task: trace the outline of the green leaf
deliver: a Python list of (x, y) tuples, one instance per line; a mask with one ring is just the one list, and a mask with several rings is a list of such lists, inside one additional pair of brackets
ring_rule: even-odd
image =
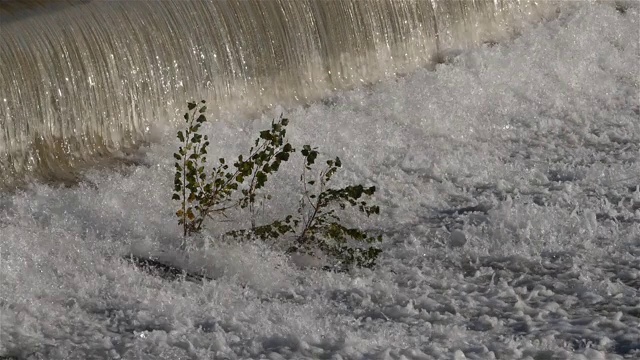
[(280, 161), (288, 161), (290, 154), (287, 152), (281, 152), (276, 155), (276, 159)]
[(188, 108), (189, 110), (193, 110), (196, 106), (196, 103), (190, 102), (188, 102)]
[(309, 166), (314, 164), (318, 154), (318, 153), (319, 152), (311, 150), (306, 157), (307, 161), (307, 165), (309, 165)]
[(266, 130), (260, 132), (260, 138), (269, 141), (273, 141), (273, 137), (270, 131)]
[(260, 171), (256, 173), (256, 175), (257, 183), (256, 188), (260, 188), (263, 187), (267, 180), (267, 176), (264, 172)]

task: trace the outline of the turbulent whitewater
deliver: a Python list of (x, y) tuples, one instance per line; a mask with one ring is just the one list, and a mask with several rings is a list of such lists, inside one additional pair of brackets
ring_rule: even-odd
[(411, 70), (434, 62), (434, 57), (489, 41), (494, 42), (514, 34), (526, 21), (534, 21), (551, 12), (555, 5), (527, 0), (498, 1), (490, 0), (400, 0), (368, 1), (352, 0), (326, 1), (304, 0), (236, 1), (56, 1), (46, 7), (47, 2), (0, 1), (0, 169), (0, 181), (9, 182), (17, 177), (37, 175), (46, 178), (66, 178), (79, 161), (108, 156), (152, 138), (156, 130), (177, 118), (184, 101), (205, 98), (224, 112), (242, 109), (248, 114), (263, 110), (275, 104), (297, 104), (313, 101), (337, 89), (345, 89)]
[[(381, 216), (365, 220), (345, 215), (344, 219), (382, 236), (384, 252), (377, 269), (337, 273), (308, 268), (262, 243), (223, 243), (219, 237), (233, 222), (212, 223), (190, 250), (182, 250), (171, 197), (174, 170), (172, 155), (178, 144), (174, 128), (157, 127), (154, 141), (138, 149), (136, 163), (117, 170), (92, 167), (84, 172), (75, 187), (32, 180), (31, 186), (0, 194), (0, 358), (24, 360), (151, 359), (382, 359), (386, 360), (467, 359), (640, 359), (640, 9), (636, 3), (563, 2), (553, 19), (524, 27), (518, 37), (451, 53), (440, 64), (351, 89), (331, 91), (328, 96), (294, 105), (284, 99), (262, 114), (232, 108), (203, 130), (212, 140), (210, 156), (230, 158), (244, 150), (257, 133), (283, 112), (291, 120), (287, 132), (294, 147), (315, 143), (326, 157), (340, 156), (345, 170), (335, 177), (336, 186), (357, 183), (376, 186), (375, 202), (381, 205)], [(259, 220), (283, 217), (295, 205), (283, 200), (300, 191), (298, 163), (289, 161), (269, 185), (275, 199), (264, 207)], [(149, 257), (210, 278), (203, 282), (159, 277), (132, 264), (129, 255)], [(168, 124), (174, 117), (156, 119)]]

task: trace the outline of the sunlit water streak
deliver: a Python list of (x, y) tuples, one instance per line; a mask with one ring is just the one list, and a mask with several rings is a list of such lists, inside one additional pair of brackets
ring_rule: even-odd
[(537, 19), (552, 11), (553, 2), (538, 3), (532, 0), (467, 0), (427, 1), (407, 0), (359, 1), (272, 0), (265, 1), (58, 1), (45, 7), (42, 2), (0, 2), (0, 130), (0, 184), (12, 184), (19, 178), (66, 178), (83, 161), (112, 156), (119, 151), (149, 140), (155, 128), (166, 125), (176, 118), (186, 100), (205, 98), (223, 111), (260, 111), (276, 103), (289, 104), (312, 101), (336, 89), (345, 89), (427, 65), (448, 52), (512, 35), (524, 21)]

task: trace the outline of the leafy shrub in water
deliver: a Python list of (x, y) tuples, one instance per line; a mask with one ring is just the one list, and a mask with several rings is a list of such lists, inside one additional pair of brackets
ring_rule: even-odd
[[(247, 156), (240, 155), (231, 165), (223, 158), (218, 159), (218, 164), (207, 171), (208, 137), (199, 133), (201, 126), (206, 120), (205, 100), (198, 103), (190, 102), (184, 117), (187, 129), (176, 132), (181, 144), (174, 156), (176, 160), (173, 199), (179, 201), (181, 207), (175, 212), (185, 238), (201, 231), (207, 219), (215, 220), (226, 216), (229, 210), (237, 208), (250, 210), (250, 229), (232, 231), (226, 234), (235, 238), (245, 238), (253, 236), (265, 240), (289, 240), (288, 252), (302, 252), (312, 254), (319, 250), (346, 265), (372, 267), (381, 250), (373, 245), (381, 240), (380, 236), (374, 237), (357, 228), (346, 227), (341, 221), (339, 212), (353, 207), (367, 216), (380, 213), (377, 205), (369, 205), (365, 199), (375, 193), (376, 188), (358, 185), (335, 189), (327, 187), (333, 176), (342, 166), (339, 158), (327, 160), (325, 168), (319, 172), (315, 178), (308, 178), (319, 155), (318, 149), (305, 144), (300, 152), (305, 162), (301, 177), (302, 190), (297, 213), (265, 225), (256, 225), (256, 205), (259, 190), (263, 188), (271, 175), (278, 171), (282, 163), (288, 161), (295, 150), (285, 137), (288, 119), (282, 117), (271, 124), (271, 128), (261, 132), (250, 148)], [(270, 201), (271, 195), (265, 194), (263, 198)]]
[(288, 120), (282, 118), (277, 122), (273, 122), (271, 129), (262, 131), (250, 149), (248, 156), (239, 155), (231, 168), (224, 158), (219, 158), (219, 165), (213, 167), (209, 172), (205, 169), (209, 144), (208, 137), (197, 132), (206, 120), (204, 113), (207, 109), (202, 100), (199, 107), (196, 103), (188, 103), (189, 112), (185, 113), (184, 117), (187, 127), (184, 131), (178, 131), (177, 136), (183, 144), (174, 155), (176, 161), (175, 165), (174, 190), (173, 199), (180, 201), (181, 207), (176, 213), (185, 237), (201, 231), (206, 218), (214, 219), (215, 214), (225, 216), (226, 211), (237, 207), (250, 209), (253, 215), (255, 211), (256, 191), (263, 187), (271, 174), (278, 170), (281, 163), (288, 160), (290, 155), (294, 150), (290, 144), (284, 142)]

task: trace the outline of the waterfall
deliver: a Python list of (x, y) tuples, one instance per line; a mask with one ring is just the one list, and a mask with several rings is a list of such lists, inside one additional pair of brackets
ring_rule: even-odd
[(108, 156), (121, 149), (134, 147), (144, 140), (154, 124), (177, 121), (187, 100), (205, 99), (219, 111), (259, 111), (277, 103), (287, 105), (313, 101), (338, 89), (346, 89), (431, 64), (439, 54), (476, 45), (484, 41), (497, 41), (513, 34), (524, 22), (538, 19), (551, 11), (552, 3), (542, 3), (532, 0), (310, 0), (112, 1), (0, 1), (0, 184), (35, 176), (54, 177), (73, 170), (77, 164)]

